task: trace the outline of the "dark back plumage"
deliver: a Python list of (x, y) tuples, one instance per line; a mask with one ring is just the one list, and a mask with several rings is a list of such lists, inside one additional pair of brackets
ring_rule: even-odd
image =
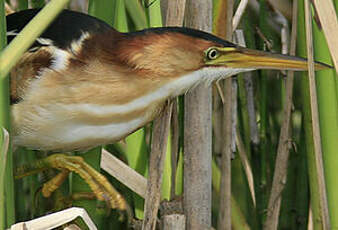
[[(67, 10), (63, 10), (60, 14), (43, 33), (40, 37), (52, 40), (54, 45), (62, 49), (66, 49), (70, 45), (72, 41), (79, 39), (84, 32), (88, 32), (90, 34), (101, 33), (113, 29), (103, 21), (89, 15), (78, 12)], [(41, 9), (30, 9), (11, 14), (7, 16), (7, 31), (9, 32), (19, 33), (24, 27)], [(8, 43), (16, 36), (14, 35), (8, 35), (7, 37)], [(31, 46), (42, 46), (37, 42)]]

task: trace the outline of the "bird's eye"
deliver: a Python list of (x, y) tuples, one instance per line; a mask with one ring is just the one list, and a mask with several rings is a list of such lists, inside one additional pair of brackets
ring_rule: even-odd
[(217, 58), (219, 54), (218, 50), (214, 49), (216, 48), (212, 48), (208, 50), (206, 55), (209, 60), (213, 60)]

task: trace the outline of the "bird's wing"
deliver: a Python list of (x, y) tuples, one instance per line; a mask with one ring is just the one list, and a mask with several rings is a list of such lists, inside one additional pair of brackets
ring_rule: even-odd
[(17, 64), (12, 68), (10, 76), (10, 87), (11, 89), (10, 94), (11, 104), (18, 103), (23, 97), (27, 88), (31, 82), (33, 80), (39, 77), (39, 73), (42, 73), (44, 69), (49, 68), (52, 64), (52, 52), (50, 47), (44, 47), (37, 49), (33, 52), (26, 52), (21, 58)]
[[(17, 65), (11, 70), (11, 103), (18, 103), (24, 94), (27, 87), (32, 80), (39, 77), (40, 74), (47, 68), (53, 68), (53, 62), (55, 65), (55, 57), (62, 58), (62, 55), (55, 55), (55, 53), (72, 52), (77, 49), (80, 41), (90, 34), (94, 34), (103, 33), (112, 29), (109, 25), (102, 21), (88, 15), (67, 10), (64, 10), (57, 18), (44, 32), (35, 42), (30, 48), (22, 57)], [(15, 38), (24, 27), (39, 11), (39, 9), (30, 9), (11, 14), (6, 17), (7, 21), (7, 37), (8, 43)]]

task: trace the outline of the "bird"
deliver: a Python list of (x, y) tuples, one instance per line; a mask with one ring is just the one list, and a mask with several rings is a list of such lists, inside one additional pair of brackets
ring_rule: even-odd
[[(153, 120), (160, 114), (167, 101), (185, 93), (199, 84), (208, 84), (244, 72), (261, 69), (307, 70), (307, 59), (244, 48), (206, 32), (184, 27), (167, 27), (151, 28), (134, 32), (120, 33), (101, 20), (85, 14), (64, 9), (55, 20), (35, 41), (11, 71), (10, 79), (11, 115), (12, 137), (14, 146), (25, 147), (29, 149), (46, 151), (52, 154), (39, 165), (47, 165), (60, 170), (60, 183), (65, 179), (70, 171), (74, 171), (84, 178), (99, 200), (109, 200), (111, 207), (122, 210), (126, 209), (125, 201), (103, 176), (96, 172), (79, 157), (60, 154), (75, 151), (85, 151), (94, 147), (113, 143), (122, 139)], [(30, 9), (7, 15), (7, 37), (9, 42), (17, 36), (25, 25), (38, 13), (39, 9)], [(315, 66), (317, 70), (330, 67), (316, 61)], [(53, 192), (56, 186), (46, 186), (46, 196)], [(78, 164), (80, 169), (74, 169), (73, 164)]]

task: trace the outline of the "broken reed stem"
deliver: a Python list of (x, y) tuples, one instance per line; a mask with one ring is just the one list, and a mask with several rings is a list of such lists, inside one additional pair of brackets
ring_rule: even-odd
[(149, 176), (147, 184), (147, 189), (145, 203), (145, 216), (143, 221), (142, 230), (155, 230), (157, 221), (157, 215), (160, 202), (161, 191), (162, 177), (168, 138), (170, 125), (170, 121), (172, 108), (172, 103), (166, 105), (160, 117), (155, 120), (154, 122), (152, 138), (151, 150), (149, 164)]
[[(269, 230), (277, 229), (278, 225), (279, 216), (282, 196), (282, 192), (285, 186), (285, 182), (287, 174), (288, 161), (289, 157), (289, 151), (291, 147), (290, 143), (291, 133), (291, 125), (292, 99), (293, 95), (294, 75), (293, 71), (288, 71), (288, 75), (286, 81), (286, 103), (283, 110), (283, 121), (281, 129), (277, 151), (277, 156), (275, 162), (275, 168), (270, 196), (269, 200), (267, 213), (267, 217), (266, 221), (264, 225), (264, 229)], [(296, 46), (297, 22), (297, 0), (294, 0), (293, 5), (293, 15), (291, 36), (290, 55), (294, 55)]]
[(305, 16), (306, 34), (308, 61), (308, 68), (310, 97), (311, 113), (312, 118), (313, 138), (316, 163), (318, 186), (319, 184), (319, 190), (321, 213), (323, 224), (323, 229), (330, 229), (329, 213), (327, 199), (324, 174), (322, 153), (321, 144), (318, 111), (318, 105), (317, 98), (315, 77), (314, 68), (313, 45), (312, 30), (312, 18), (310, 6), (309, 1), (305, 0), (304, 2)]

